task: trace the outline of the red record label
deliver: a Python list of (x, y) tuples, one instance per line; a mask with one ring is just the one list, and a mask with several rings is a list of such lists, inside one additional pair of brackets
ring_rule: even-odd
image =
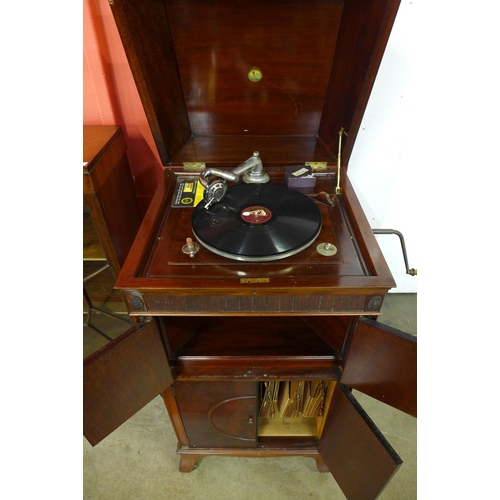
[(243, 220), (248, 223), (255, 224), (260, 224), (264, 223), (268, 221), (272, 218), (272, 212), (267, 207), (261, 206), (250, 206), (244, 209), (243, 209), (240, 215)]

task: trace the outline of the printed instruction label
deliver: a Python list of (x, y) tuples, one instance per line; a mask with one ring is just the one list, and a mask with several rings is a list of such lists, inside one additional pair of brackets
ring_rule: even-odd
[(172, 207), (194, 207), (203, 199), (204, 187), (200, 182), (198, 177), (181, 177), (177, 179), (177, 185), (172, 204)]

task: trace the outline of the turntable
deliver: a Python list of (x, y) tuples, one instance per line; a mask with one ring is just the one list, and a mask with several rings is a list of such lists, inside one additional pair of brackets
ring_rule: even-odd
[[(398, 5), (398, 0), (346, 0), (299, 2), (247, 2), (236, 7), (231, 1), (200, 2), (114, 0), (111, 6), (165, 171), (116, 284), (138, 326), (87, 363), (90, 376), (87, 394), (86, 435), (94, 445), (156, 395), (162, 394), (179, 441), (180, 471), (191, 472), (197, 458), (209, 455), (248, 456), (276, 456), (297, 455), (313, 458), (321, 471), (330, 470), (349, 499), (375, 498), (400, 465), (401, 461), (349, 392), (353, 387), (411, 414), (416, 415), (415, 344), (404, 334), (390, 331), (363, 317), (376, 317), (394, 281), (348, 177), (349, 159)], [(296, 436), (262, 431), (255, 410), (268, 380), (282, 381), (309, 380), (330, 382), (322, 416)], [(288, 187), (285, 172), (289, 166), (311, 169), (316, 182), (313, 191), (305, 194)]]
[[(200, 180), (204, 186), (203, 200), (195, 209), (192, 218), (192, 227), (193, 233), (200, 243), (212, 252), (231, 259), (249, 262), (267, 262), (292, 256), (306, 248), (315, 240), (321, 229), (321, 213), (313, 201), (297, 191), (268, 183), (269, 177), (264, 171), (258, 152), (254, 152), (253, 156), (230, 173), (214, 169), (207, 170), (201, 175)], [(244, 171), (246, 184), (235, 186), (228, 189), (225, 184), (226, 178), (236, 182)], [(216, 177), (210, 182), (206, 182), (211, 176)], [(193, 251), (188, 251), (189, 255), (194, 256)]]
[(306, 248), (317, 238), (321, 228), (321, 213), (313, 201), (297, 191), (291, 191), (282, 186), (251, 184), (231, 187), (222, 201), (207, 209), (201, 204), (194, 210), (192, 221), (193, 234), (203, 246), (219, 255), (232, 259), (250, 262), (267, 262), (292, 256)]

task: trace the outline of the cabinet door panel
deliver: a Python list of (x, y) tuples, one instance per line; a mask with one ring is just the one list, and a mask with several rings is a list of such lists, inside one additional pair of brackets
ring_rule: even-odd
[(373, 500), (378, 496), (403, 462), (346, 387), (338, 383), (335, 388), (331, 403), (318, 449), (320, 455), (346, 496), (348, 500)]
[(358, 324), (346, 355), (341, 382), (346, 385), (413, 416), (417, 417), (417, 342), (415, 337), (394, 328), (366, 318), (361, 318)]
[(173, 383), (162, 336), (156, 321), (153, 320), (147, 323), (135, 326), (96, 352), (84, 359), (83, 376), (84, 435), (93, 446), (98, 443)]
[(232, 381), (218, 382), (201, 382), (178, 381), (174, 386), (177, 403), (189, 441), (189, 445), (204, 448), (216, 447), (239, 448), (252, 448), (256, 446), (257, 428), (257, 390), (258, 384), (253, 382), (236, 382)]

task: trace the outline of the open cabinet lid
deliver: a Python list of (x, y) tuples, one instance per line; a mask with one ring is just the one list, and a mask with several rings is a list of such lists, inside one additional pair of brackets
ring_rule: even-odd
[(334, 162), (337, 157), (339, 131), (343, 128), (348, 135), (343, 145), (342, 164), (347, 165), (399, 4), (399, 0), (330, 0), (237, 3), (227, 0), (208, 2), (188, 2), (184, 0), (113, 0), (111, 7), (163, 165), (181, 165), (185, 162), (204, 162), (221, 166), (232, 166), (248, 157), (255, 150), (259, 150), (266, 165), (277, 166), (293, 162)]

